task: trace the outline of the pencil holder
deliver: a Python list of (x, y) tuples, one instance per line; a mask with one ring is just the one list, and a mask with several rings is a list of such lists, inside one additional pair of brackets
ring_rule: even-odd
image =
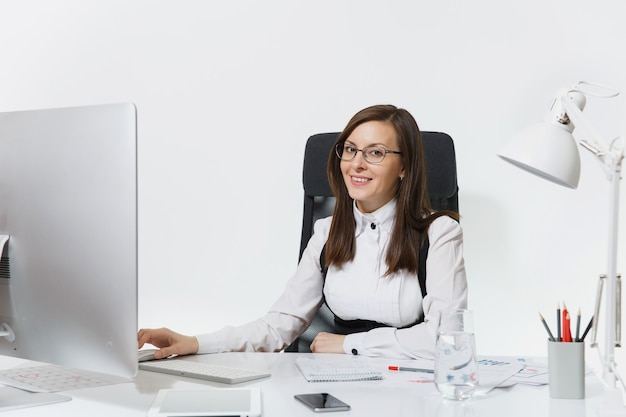
[(548, 341), (548, 355), (549, 389), (551, 398), (568, 399), (581, 399), (585, 398), (585, 375), (584, 342), (562, 342)]

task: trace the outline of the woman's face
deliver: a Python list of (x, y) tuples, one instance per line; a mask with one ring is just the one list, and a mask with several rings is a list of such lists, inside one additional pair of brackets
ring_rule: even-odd
[[(351, 198), (355, 200), (358, 209), (364, 213), (371, 213), (393, 199), (396, 194), (399, 180), (404, 176), (404, 170), (400, 154), (387, 153), (382, 162), (375, 164), (368, 163), (364, 158), (362, 152), (358, 152), (352, 161), (340, 160), (340, 166), (347, 189)], [(392, 124), (388, 122), (372, 121), (363, 123), (356, 127), (346, 140), (345, 144), (351, 145), (360, 150), (366, 147), (374, 145), (390, 150), (399, 151), (396, 132)]]

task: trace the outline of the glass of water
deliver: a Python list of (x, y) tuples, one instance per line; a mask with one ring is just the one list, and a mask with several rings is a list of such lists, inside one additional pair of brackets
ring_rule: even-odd
[(478, 380), (476, 354), (472, 312), (468, 310), (457, 310), (451, 313), (441, 313), (437, 337), (435, 355), (434, 378), (436, 386), (444, 399), (459, 400), (465, 400), (471, 398), (478, 384)]

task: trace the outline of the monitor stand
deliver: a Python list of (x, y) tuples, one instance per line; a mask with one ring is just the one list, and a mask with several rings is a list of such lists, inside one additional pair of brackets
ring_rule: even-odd
[(23, 408), (51, 404), (61, 402), (70, 401), (71, 397), (64, 395), (52, 393), (35, 393), (26, 391), (12, 387), (4, 386), (0, 386), (0, 412)]

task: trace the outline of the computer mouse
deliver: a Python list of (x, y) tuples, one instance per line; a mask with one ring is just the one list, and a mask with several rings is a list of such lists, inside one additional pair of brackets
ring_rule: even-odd
[(154, 360), (156, 359), (154, 355), (154, 353), (158, 351), (158, 349), (144, 349), (138, 351), (138, 362), (142, 362), (147, 361)]

